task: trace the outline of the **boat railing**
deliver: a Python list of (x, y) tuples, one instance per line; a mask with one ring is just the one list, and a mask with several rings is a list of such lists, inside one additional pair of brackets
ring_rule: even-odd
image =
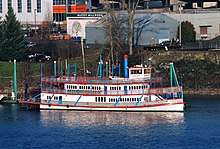
[(182, 86), (178, 86), (180, 87), (173, 87), (155, 88), (146, 89), (132, 90), (112, 90), (108, 91), (98, 90), (99, 91), (92, 90), (74, 90), (56, 89), (42, 89), (42, 92), (56, 93), (69, 94), (73, 94), (96, 95), (121, 95), (125, 94), (129, 95), (136, 94), (160, 94), (173, 93), (182, 92)]
[(160, 82), (162, 81), (162, 77), (154, 77), (146, 79), (133, 79), (123, 78), (110, 80), (110, 79), (105, 78), (101, 80), (98, 79), (93, 77), (81, 78), (69, 77), (71, 78), (65, 77), (56, 77), (58, 78), (50, 77), (42, 77), (41, 81), (43, 82), (47, 82), (64, 83), (75, 83), (84, 84), (82, 83), (89, 84), (95, 84), (93, 83), (100, 84), (117, 84), (130, 83), (134, 83), (151, 82)]

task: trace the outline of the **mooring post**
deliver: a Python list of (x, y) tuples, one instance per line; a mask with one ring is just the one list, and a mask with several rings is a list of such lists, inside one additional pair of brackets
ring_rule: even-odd
[(56, 76), (56, 61), (54, 61), (54, 76)]
[(17, 86), (16, 73), (16, 60), (14, 60), (14, 90), (13, 88), (14, 94), (14, 98), (16, 101), (17, 97)]

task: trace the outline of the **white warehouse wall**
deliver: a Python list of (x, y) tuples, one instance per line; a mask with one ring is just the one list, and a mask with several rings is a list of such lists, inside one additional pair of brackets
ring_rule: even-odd
[(192, 23), (195, 29), (196, 33), (196, 38), (197, 40), (201, 39), (200, 28), (200, 26), (210, 26), (208, 27), (207, 28), (207, 38), (205, 39), (212, 39), (219, 35), (220, 35), (220, 13), (216, 11), (213, 11), (215, 12), (211, 12), (189, 13), (176, 14), (172, 13), (166, 13), (166, 15), (177, 20), (182, 22), (184, 21), (188, 21)]

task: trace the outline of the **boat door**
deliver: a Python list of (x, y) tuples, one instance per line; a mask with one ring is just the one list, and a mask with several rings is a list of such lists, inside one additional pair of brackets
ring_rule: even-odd
[(127, 94), (127, 86), (124, 86), (124, 94)]
[(104, 86), (104, 94), (107, 94), (107, 86)]
[(59, 96), (59, 98), (58, 103), (61, 104), (62, 104), (62, 96)]

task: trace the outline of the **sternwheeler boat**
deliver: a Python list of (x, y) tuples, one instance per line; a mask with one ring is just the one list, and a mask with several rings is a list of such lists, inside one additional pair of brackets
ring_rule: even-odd
[[(112, 73), (110, 77), (103, 77), (103, 71), (102, 69), (103, 65), (100, 59), (99, 63), (100, 73), (100, 77), (77, 77), (76, 66), (68, 66), (68, 76), (41, 76), (41, 92), (39, 96), (41, 101), (33, 101), (35, 97), (25, 100), (20, 100), (19, 103), (23, 105), (38, 105), (41, 110), (68, 110), (113, 111), (135, 111), (139, 112), (154, 111), (174, 111), (183, 112), (185, 103), (183, 100), (183, 93), (182, 86), (179, 85), (174, 68), (173, 63), (170, 64), (170, 87), (162, 87), (162, 78), (152, 76), (152, 67), (148, 65), (136, 65), (132, 67), (128, 67), (128, 56), (124, 55), (124, 76), (120, 78), (120, 66), (112, 66)], [(72, 68), (74, 72), (73, 76), (69, 75)], [(118, 76), (114, 75), (116, 68), (118, 71)]]

